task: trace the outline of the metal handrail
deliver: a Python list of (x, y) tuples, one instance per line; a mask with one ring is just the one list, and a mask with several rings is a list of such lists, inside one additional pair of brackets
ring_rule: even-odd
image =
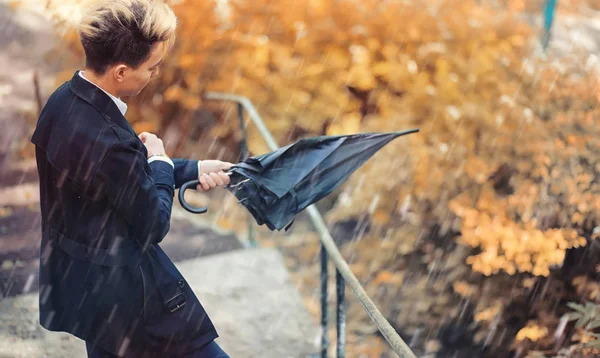
[[(336, 268), (337, 311), (336, 316), (337, 337), (338, 341), (336, 354), (338, 358), (344, 357), (345, 333), (345, 281), (351, 287), (361, 304), (386, 340), (395, 352), (401, 357), (411, 358), (416, 357), (408, 346), (385, 318), (368, 295), (342, 256), (329, 231), (320, 213), (314, 204), (306, 209), (315, 228), (320, 235), (321, 247), (321, 281), (322, 315), (321, 319), (322, 329), (322, 347), (321, 356), (325, 358), (329, 347), (327, 327), (328, 323), (327, 288), (328, 276), (328, 257), (330, 256)], [(251, 101), (247, 97), (231, 94), (212, 92), (207, 92), (204, 98), (208, 100), (218, 100), (234, 102), (238, 104), (238, 112), (241, 128), (243, 132), (242, 145), (243, 155), (247, 155), (247, 149), (243, 116), (243, 109), (247, 111), (250, 117), (271, 150), (278, 150), (279, 146), (268, 129)]]

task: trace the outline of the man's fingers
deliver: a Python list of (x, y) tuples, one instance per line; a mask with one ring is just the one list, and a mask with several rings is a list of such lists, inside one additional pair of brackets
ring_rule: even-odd
[(143, 142), (145, 142), (147, 138), (147, 137), (151, 134), (147, 132), (143, 132), (141, 133), (140, 133), (138, 137), (139, 137), (139, 139)]
[(205, 175), (202, 175), (199, 179), (201, 187), (202, 185), (203, 190), (207, 191), (210, 190), (210, 186), (207, 180), (208, 177)]
[(209, 189), (211, 189), (217, 186), (216, 182), (214, 180), (211, 176), (203, 174), (203, 176), (205, 179), (206, 183), (208, 183), (209, 187)]
[(221, 169), (222, 170), (227, 170), (231, 168), (234, 164), (229, 162), (222, 162)]
[(210, 172), (210, 176), (216, 184), (216, 186), (220, 186), (218, 187), (224, 186), (224, 183), (222, 179), (218, 173), (213, 173), (215, 172), (211, 173)]
[(201, 174), (199, 178), (200, 185), (198, 185), (198, 189), (202, 188), (202, 191), (208, 191), (214, 188), (219, 187), (223, 187), (227, 186), (230, 182), (230, 178), (229, 174), (222, 171), (212, 172), (208, 174)]
[(230, 178), (229, 174), (223, 172), (219, 172), (218, 175), (222, 181), (222, 186), (226, 186), (227, 185), (230, 183)]
[(151, 137), (155, 137), (157, 136), (153, 134), (148, 132), (143, 132), (139, 134), (139, 138), (144, 144), (148, 138)]

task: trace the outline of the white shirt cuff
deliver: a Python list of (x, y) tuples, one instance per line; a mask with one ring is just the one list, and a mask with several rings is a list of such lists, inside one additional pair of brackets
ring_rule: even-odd
[(153, 162), (154, 161), (163, 161), (169, 163), (174, 169), (174, 164), (172, 160), (170, 158), (161, 156), (154, 156), (150, 158), (149, 157), (148, 162), (149, 164)]
[(197, 164), (198, 170), (198, 177), (200, 177), (201, 173), (201, 160), (198, 160)]

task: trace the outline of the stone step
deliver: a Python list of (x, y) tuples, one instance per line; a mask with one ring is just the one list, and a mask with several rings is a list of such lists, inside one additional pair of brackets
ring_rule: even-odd
[(28, 183), (38, 183), (38, 174), (35, 160), (24, 161), (16, 163), (7, 161), (8, 165), (3, 165), (0, 174), (0, 188), (4, 188), (16, 186)]
[(220, 335), (218, 342), (232, 357), (280, 357), (309, 357), (318, 352), (319, 333), (310, 315), (302, 303), (301, 298), (295, 286), (291, 282), (280, 251), (273, 249), (253, 248), (216, 255), (204, 258), (177, 263), (177, 265), (198, 296), (214, 323)]
[[(262, 249), (254, 248), (212, 255), (178, 262), (177, 266), (197, 295), (213, 321), (220, 336), (217, 341), (231, 357), (249, 358), (256, 357), (264, 358), (313, 357), (319, 351), (319, 332), (312, 318), (303, 305), (295, 286), (291, 283), (281, 255), (276, 249)], [(46, 331), (39, 326), (37, 294), (28, 294), (0, 301), (0, 341), (10, 344), (0, 344), (0, 357), (45, 357), (50, 358), (85, 357), (84, 342), (65, 334)]]

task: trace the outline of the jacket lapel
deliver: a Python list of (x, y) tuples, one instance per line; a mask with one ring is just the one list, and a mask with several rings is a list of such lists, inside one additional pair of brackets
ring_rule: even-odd
[(130, 132), (135, 136), (137, 135), (131, 126), (122, 114), (117, 106), (111, 98), (99, 88), (91, 83), (80, 77), (79, 71), (76, 71), (69, 84), (70, 90), (76, 95), (97, 109), (104, 117), (126, 130)]

